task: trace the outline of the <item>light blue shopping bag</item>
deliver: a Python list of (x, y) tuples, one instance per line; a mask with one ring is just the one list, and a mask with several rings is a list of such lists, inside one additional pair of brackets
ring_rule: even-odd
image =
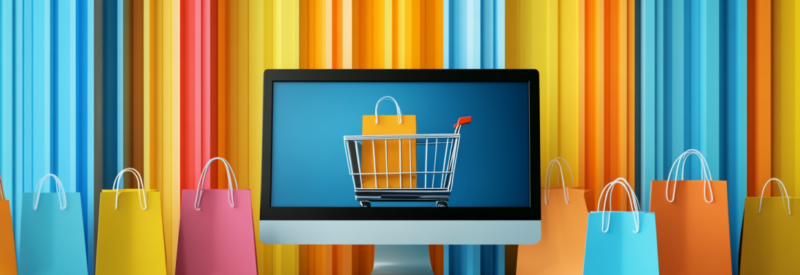
[[(39, 181), (33, 193), (24, 193), (22, 203), (20, 254), (18, 260), (19, 274), (88, 274), (88, 270), (80, 194), (76, 193), (66, 193), (60, 180), (54, 175), (48, 174)], [(55, 179), (57, 193), (41, 193), (41, 187), (49, 176)]]
[[(589, 213), (587, 229), (586, 246), (584, 261), (584, 274), (615, 274), (619, 275), (634, 274), (638, 275), (645, 274), (659, 274), (659, 268), (655, 214), (639, 211), (638, 199), (630, 186), (624, 178), (620, 178), (608, 184), (602, 190), (598, 204), (598, 211)], [(611, 194), (615, 185), (621, 185), (628, 193), (628, 199), (634, 211), (629, 212), (619, 211), (610, 211)], [(607, 205), (610, 210), (605, 210)]]

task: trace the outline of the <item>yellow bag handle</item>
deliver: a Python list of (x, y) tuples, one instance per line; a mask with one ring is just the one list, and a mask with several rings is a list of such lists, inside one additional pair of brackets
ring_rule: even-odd
[(761, 208), (763, 201), (764, 192), (766, 188), (769, 184), (770, 183), (774, 181), (778, 183), (779, 185), (779, 189), (781, 193), (781, 197), (783, 201), (783, 205), (788, 215), (791, 215), (791, 209), (789, 196), (784, 184), (780, 179), (776, 178), (772, 177), (774, 178), (771, 178), (763, 185), (759, 204), (759, 209), (758, 213), (760, 214), (761, 212)]

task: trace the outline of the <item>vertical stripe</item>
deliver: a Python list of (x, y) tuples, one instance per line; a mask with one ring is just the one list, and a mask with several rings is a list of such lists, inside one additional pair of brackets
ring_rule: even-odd
[[(272, 52), (274, 64), (268, 64), (263, 69), (270, 67), (286, 69), (294, 69), (299, 68), (299, 55), (298, 51), (299, 39), (299, 28), (297, 15), (299, 11), (299, 5), (293, 2), (279, 1), (274, 1), (273, 10), (274, 15), (272, 25), (268, 25), (274, 30), (272, 41), (264, 41), (273, 45)], [(281, 245), (276, 247), (276, 257), (274, 263), (281, 263), (280, 274), (298, 274), (299, 252), (299, 246), (295, 245)], [(254, 171), (259, 180), (254, 187), (250, 187), (253, 195), (259, 199), (253, 199), (254, 215), (254, 219), (258, 222), (259, 218), (257, 209), (259, 209), (260, 201), (260, 172), (260, 158), (261, 146), (260, 142), (261, 126), (261, 113), (260, 99), (253, 99), (258, 108), (253, 114), (258, 119), (257, 126), (251, 129), (257, 129), (258, 140), (253, 141), (258, 144), (257, 149), (250, 148), (259, 162)], [(256, 93), (261, 98), (261, 88), (254, 87), (251, 93)], [(257, 84), (262, 81), (263, 70), (257, 73), (259, 78)], [(259, 232), (257, 227), (255, 232)]]
[(721, 66), (724, 70), (720, 87), (723, 103), (721, 107), (724, 120), (721, 127), (720, 139), (728, 140), (719, 157), (723, 161), (721, 178), (728, 179), (728, 206), (730, 215), (729, 219), (731, 231), (731, 251), (733, 270), (734, 275), (738, 273), (738, 259), (742, 229), (741, 225), (743, 220), (744, 201), (747, 195), (748, 176), (747, 133), (748, 129), (747, 76), (748, 60), (744, 57), (748, 54), (747, 33), (747, 2), (743, 0), (723, 1), (723, 24), (721, 29), (723, 34), (722, 45), (731, 45), (723, 48)]
[(353, 47), (354, 39), (353, 32), (354, 34), (353, 19), (354, 14), (353, 9), (353, 0), (342, 0), (342, 69), (352, 69), (354, 64), (353, 59)]
[(181, 189), (194, 189), (198, 181), (202, 164), (202, 82), (202, 34), (201, 15), (202, 2), (190, 0), (183, 0), (181, 3), (182, 7), (180, 11), (181, 45), (180, 51), (182, 72), (180, 80), (181, 103), (180, 101), (181, 133), (182, 137), (181, 142)]
[(637, 7), (640, 15), (637, 19), (640, 28), (637, 35), (637, 69), (638, 75), (636, 92), (638, 104), (636, 108), (638, 120), (637, 125), (637, 138), (636, 159), (638, 164), (636, 173), (638, 177), (640, 201), (643, 209), (649, 209), (650, 191), (650, 182), (656, 179), (655, 170), (655, 144), (656, 122), (654, 112), (655, 107), (656, 61), (656, 3), (642, 0)]
[[(794, 25), (795, 17), (800, 15), (795, 13), (796, 1), (779, 0), (781, 1), (773, 1), (772, 31), (773, 35), (772, 54), (772, 72), (773, 96), (772, 101), (773, 137), (773, 154), (772, 158), (773, 170), (773, 176), (780, 178), (785, 182), (796, 182), (800, 179), (797, 175), (796, 168), (798, 163), (794, 148), (798, 146), (794, 130), (798, 123), (795, 119), (796, 108), (795, 101), (798, 96), (795, 81), (799, 73), (795, 67), (795, 56), (798, 52), (794, 37), (798, 35)], [(786, 191), (795, 196), (800, 193), (800, 188), (796, 188), (793, 184), (789, 184)]]
[[(179, 52), (181, 45), (180, 37), (181, 33), (180, 24), (181, 20), (180, 11), (180, 1), (162, 2), (163, 11), (161, 14), (163, 30), (162, 35), (163, 46), (161, 49), (163, 53), (163, 91), (162, 95), (164, 110), (164, 114), (162, 130), (164, 134), (163, 139), (163, 155), (161, 161), (164, 166), (164, 187), (162, 191), (164, 219), (170, 221), (165, 228), (165, 248), (169, 259), (175, 259), (177, 255), (177, 250), (180, 214), (181, 160), (180, 142), (181, 138), (180, 104), (181, 98), (180, 86), (181, 82), (181, 56)], [(174, 264), (169, 269), (169, 275), (174, 271)]]

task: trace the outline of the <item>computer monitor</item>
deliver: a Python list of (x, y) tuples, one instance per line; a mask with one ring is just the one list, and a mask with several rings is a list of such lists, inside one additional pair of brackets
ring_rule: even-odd
[(264, 75), (263, 149), (260, 239), (267, 244), (535, 244), (541, 236), (540, 207), (539, 77), (537, 70), (266, 70)]

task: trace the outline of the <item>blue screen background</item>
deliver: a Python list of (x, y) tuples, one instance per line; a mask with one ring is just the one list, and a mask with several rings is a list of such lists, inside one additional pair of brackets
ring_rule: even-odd
[[(416, 115), (418, 134), (453, 133), (453, 126), (459, 117), (472, 116), (472, 123), (461, 128), (461, 141), (449, 207), (529, 207), (529, 125), (528, 84), (524, 82), (467, 83), (343, 82), (276, 82), (273, 89), (272, 207), (360, 207), (359, 202), (355, 200), (353, 182), (349, 175), (343, 140), (343, 135), (360, 135), (362, 131), (362, 116), (374, 114), (374, 107), (379, 98), (389, 95), (397, 100), (404, 115)], [(373, 202), (373, 207), (435, 206), (434, 202)], [(378, 115), (395, 115), (395, 105), (390, 101), (383, 101), (379, 108)], [(418, 169), (424, 168), (424, 147), (418, 147)]]

